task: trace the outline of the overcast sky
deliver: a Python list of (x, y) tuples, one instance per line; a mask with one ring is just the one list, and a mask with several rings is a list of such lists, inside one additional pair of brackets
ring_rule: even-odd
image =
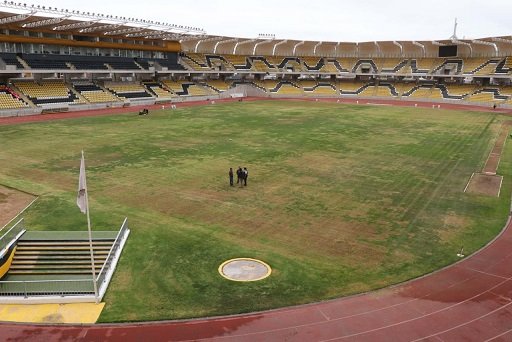
[(67, 9), (137, 18), (202, 28), (209, 34), (250, 38), (257, 37), (259, 33), (275, 34), (277, 39), (291, 39), (325, 41), (423, 40), (446, 39), (452, 35), (454, 19), (458, 18), (458, 38), (480, 38), (494, 36), (512, 35), (512, 0), (439, 0), (417, 1), (389, 0), (384, 1), (374, 0), (359, 1), (331, 0), (252, 1), (230, 0), (195, 0), (191, 1), (159, 0), (134, 1), (106, 0), (34, 0), (26, 3)]

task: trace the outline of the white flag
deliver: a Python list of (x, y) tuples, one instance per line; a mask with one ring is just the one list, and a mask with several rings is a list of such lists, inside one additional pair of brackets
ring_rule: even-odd
[(85, 165), (84, 156), (82, 151), (82, 156), (81, 160), (80, 169), (79, 181), (78, 186), (77, 205), (80, 209), (81, 212), (85, 214), (87, 209), (86, 198), (86, 184)]

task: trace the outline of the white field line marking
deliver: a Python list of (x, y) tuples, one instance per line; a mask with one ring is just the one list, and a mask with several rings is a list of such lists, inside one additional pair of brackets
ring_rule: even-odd
[(434, 334), (427, 336), (422, 337), (422, 338), (411, 341), (412, 342), (420, 341), (423, 340), (440, 335), (453, 330), (457, 329), (461, 327), (469, 324), (486, 317), (509, 306), (512, 302), (509, 303), (494, 310), (471, 320), (464, 323), (462, 323), (456, 326)]
[[(493, 287), (464, 300), (451, 305), (433, 312), (399, 322), (361, 332), (343, 336), (334, 339), (344, 339), (362, 335), (381, 330), (415, 321), (422, 319), (422, 318), (432, 316), (441, 312), (444, 312), (458, 306), (471, 301), (481, 295), (490, 292), (494, 289), (498, 287), (511, 280), (512, 278), (507, 278)], [(479, 319), (487, 316), (497, 311), (509, 306), (512, 302), (509, 303), (470, 321), (460, 324), (457, 326), (428, 336), (424, 336), (416, 341), (423, 340), (446, 332), (455, 329), (459, 327), (470, 323)], [(329, 339), (324, 341), (330, 341)]]
[(509, 278), (502, 276), (490, 273), (473, 268), (469, 267), (465, 267), (465, 269), (467, 269), (476, 272), (484, 274), (490, 276), (502, 279), (504, 279), (508, 280)]
[(495, 336), (489, 339), (485, 340), (485, 342), (488, 342), (496, 339), (506, 335), (507, 334), (511, 332), (512, 332), (512, 329), (510, 329), (506, 331), (501, 334)]
[(501, 177), (500, 182), (499, 190), (498, 193), (497, 197), (500, 197), (501, 189), (503, 181), (503, 176), (499, 176)]
[(391, 106), (391, 104), (386, 104), (376, 103), (372, 103), (368, 102), (365, 104), (369, 105), (380, 106)]
[(469, 181), (468, 181), (466, 186), (464, 190), (464, 192), (465, 194), (467, 190), (471, 182), (471, 181), (473, 178), (475, 174), (476, 173), (473, 173), (470, 178)]

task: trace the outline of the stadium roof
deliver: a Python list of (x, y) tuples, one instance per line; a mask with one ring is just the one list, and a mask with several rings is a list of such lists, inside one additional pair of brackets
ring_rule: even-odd
[(129, 18), (92, 12), (88, 12), (37, 5), (32, 5), (4, 0), (0, 5), (0, 26), (16, 27), (20, 29), (34, 29), (76, 34), (90, 34), (117, 37), (169, 40), (177, 40), (198, 35), (203, 37), (206, 33), (203, 29), (189, 26), (177, 25), (169, 23), (137, 18)]
[(382, 50), (397, 56), (403, 55), (405, 51), (417, 50), (418, 54), (426, 56), (432, 55), (426, 51), (445, 45), (457, 45), (466, 51), (464, 55), (470, 56), (476, 51), (486, 51), (477, 55), (497, 56), (510, 53), (512, 46), (512, 36), (494, 37), (478, 39), (458, 39), (455, 35), (450, 39), (434, 41), (409, 41), (333, 42), (276, 39), (274, 35), (261, 35), (255, 38), (228, 37), (212, 35), (208, 35), (204, 29), (145, 19), (110, 15), (93, 12), (87, 12), (41, 5), (32, 5), (18, 2), (3, 0), (0, 4), (0, 28), (49, 32), (77, 35), (81, 34), (102, 37), (160, 41), (180, 41), (183, 51), (194, 52), (207, 52), (251, 54), (255, 54), (263, 49), (265, 54), (290, 55), (339, 55), (339, 51), (349, 51), (353, 55), (357, 54), (378, 56), (383, 55)]

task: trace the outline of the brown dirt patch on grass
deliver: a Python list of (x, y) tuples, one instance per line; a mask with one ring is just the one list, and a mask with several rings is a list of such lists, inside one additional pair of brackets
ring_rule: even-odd
[(503, 177), (502, 176), (494, 175), (478, 174), (474, 174), (467, 188), (466, 192), (471, 193), (483, 195), (490, 196), (498, 197), (500, 193), (501, 185)]
[(440, 237), (441, 242), (448, 242), (453, 241), (456, 236), (466, 227), (469, 225), (468, 218), (458, 215), (453, 212), (448, 212), (444, 217), (443, 222), (443, 226), (439, 228), (438, 233), (439, 239)]
[(6, 224), (13, 218), (31, 202), (35, 197), (35, 196), (6, 187), (0, 186), (0, 228)]

